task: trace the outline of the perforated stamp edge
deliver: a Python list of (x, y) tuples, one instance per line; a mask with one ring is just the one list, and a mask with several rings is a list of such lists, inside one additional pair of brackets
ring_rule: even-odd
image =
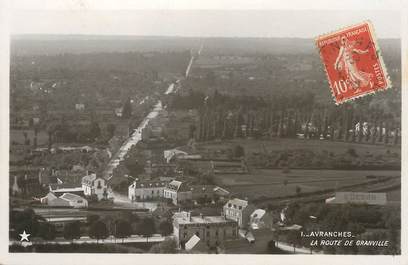
[[(331, 93), (333, 99), (336, 105), (340, 105), (346, 102), (353, 101), (359, 98), (375, 94), (380, 91), (384, 91), (392, 87), (392, 83), (386, 67), (383, 59), (381, 49), (378, 42), (373, 26), (370, 20), (365, 20), (365, 21), (333, 31), (320, 35), (315, 38), (315, 45), (320, 57), (324, 69)], [(326, 67), (323, 62), (324, 62), (323, 56), (319, 47), (318, 43), (320, 39), (329, 37), (330, 36), (341, 32), (350, 30), (354, 28), (365, 24), (367, 25), (372, 38), (378, 59), (386, 81), (386, 86), (382, 88), (378, 88), (374, 90), (365, 92), (365, 93), (354, 96), (352, 96), (341, 101), (338, 101), (334, 94), (334, 90), (330, 82), (330, 78)]]

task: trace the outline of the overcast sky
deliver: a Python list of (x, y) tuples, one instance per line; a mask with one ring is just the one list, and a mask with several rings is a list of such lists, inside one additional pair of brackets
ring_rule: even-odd
[[(17, 0), (13, 6), (10, 18), (10, 30), (12, 34), (82, 34), (115, 35), (185, 36), (214, 36), (237, 37), (300, 37), (309, 38), (360, 22), (368, 19), (373, 22), (376, 33), (379, 38), (400, 38), (400, 13), (397, 9), (387, 10), (342, 11), (310, 10), (175, 10), (169, 0), (157, 8), (170, 7), (166, 10), (158, 10), (148, 6), (142, 6), (143, 10), (118, 10), (120, 6), (112, 9), (102, 5), (102, 8), (94, 8), (95, 1), (77, 0), (54, 0), (53, 4), (44, 5), (39, 8), (26, 0)], [(75, 3), (75, 8), (66, 4)]]

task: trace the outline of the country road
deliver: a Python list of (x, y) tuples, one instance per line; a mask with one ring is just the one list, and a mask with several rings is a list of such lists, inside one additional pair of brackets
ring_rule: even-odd
[(159, 113), (162, 109), (162, 104), (160, 100), (159, 100), (154, 107), (152, 111), (151, 111), (134, 131), (130, 137), (124, 142), (120, 148), (111, 159), (108, 164), (104, 172), (103, 177), (108, 180), (109, 180), (113, 177), (113, 173), (114, 169), (118, 166), (121, 161), (123, 161), (128, 151), (142, 139), (142, 130), (147, 126), (151, 119), (155, 118)]
[[(125, 141), (116, 153), (112, 156), (105, 169), (103, 173), (103, 178), (109, 181), (113, 176), (113, 172), (116, 168), (125, 158), (130, 149), (142, 140), (142, 131), (149, 123), (153, 119), (158, 116), (160, 111), (163, 109), (162, 103), (159, 99), (151, 112), (150, 112), (133, 132), (129, 138), (125, 140)], [(110, 195), (113, 197), (115, 204), (129, 205), (133, 203), (128, 200), (126, 196), (122, 196), (119, 194), (114, 192)], [(174, 93), (179, 87), (178, 85), (176, 89), (176, 84), (180, 82), (180, 79), (175, 82), (176, 83), (171, 83), (168, 87), (164, 94), (166, 95)], [(190, 61), (187, 66), (185, 77), (187, 78), (190, 72), (190, 70), (194, 61), (194, 55), (191, 55)], [(142, 203), (145, 208), (147, 206), (151, 211), (155, 209), (156, 205), (146, 203)], [(202, 44), (197, 54), (200, 54), (203, 48)]]

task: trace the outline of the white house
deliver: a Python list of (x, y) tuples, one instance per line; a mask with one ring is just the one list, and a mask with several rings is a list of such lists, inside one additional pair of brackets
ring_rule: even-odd
[(82, 186), (78, 186), (75, 184), (64, 183), (60, 183), (57, 178), (58, 183), (51, 183), (47, 186), (49, 186), (49, 191), (56, 195), (57, 196), (59, 196), (65, 193), (69, 193), (76, 194), (80, 196), (83, 196), (84, 194), (83, 188)]
[(64, 200), (56, 196), (54, 193), (50, 192), (44, 197), (40, 199), (42, 204), (47, 204), (48, 206), (61, 207), (68, 207), (70, 206), (68, 201), (66, 200)]
[(91, 196), (95, 194), (96, 195), (98, 200), (105, 199), (107, 199), (108, 195), (108, 188), (107, 183), (105, 179), (100, 177), (97, 177), (95, 173), (92, 173), (82, 178), (82, 185), (83, 191), (85, 196)]
[(77, 103), (76, 105), (75, 103), (75, 109), (79, 111), (81, 111), (85, 109), (85, 104), (81, 103)]
[(227, 219), (236, 221), (241, 228), (247, 228), (249, 224), (251, 216), (251, 215), (256, 209), (253, 205), (248, 203), (248, 201), (235, 198), (230, 200), (224, 205), (223, 209), (224, 215)]
[(87, 208), (88, 206), (88, 201), (84, 198), (75, 194), (68, 193), (64, 193), (63, 195), (59, 197), (59, 198), (68, 202), (71, 207), (76, 208)]
[(128, 195), (129, 199), (133, 201), (149, 199), (159, 198), (163, 197), (164, 188), (165, 188), (168, 182), (164, 181), (135, 181), (129, 186), (128, 191)]
[(45, 197), (41, 198), (41, 203), (46, 204), (49, 206), (60, 207), (84, 208), (88, 207), (88, 201), (82, 197), (78, 195), (70, 193), (65, 193), (59, 197), (57, 197), (54, 193), (50, 192), (45, 196)]

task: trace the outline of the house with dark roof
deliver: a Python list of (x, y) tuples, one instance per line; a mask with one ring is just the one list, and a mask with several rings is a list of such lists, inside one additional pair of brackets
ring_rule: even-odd
[(192, 192), (190, 188), (187, 184), (186, 182), (176, 181), (178, 180), (174, 180), (169, 183), (168, 183), (164, 189), (163, 193), (163, 197), (172, 200), (173, 204), (177, 205), (180, 203), (190, 200), (192, 200)]
[(139, 180), (135, 181), (129, 186), (128, 191), (128, 196), (131, 201), (137, 201), (142, 200), (159, 198), (163, 197), (164, 190), (166, 186), (169, 183), (166, 181), (155, 180), (141, 181), (137, 181)]
[(254, 205), (248, 203), (248, 201), (235, 198), (230, 200), (225, 204), (223, 208), (224, 216), (228, 219), (236, 221), (238, 223), (239, 227), (244, 228), (248, 227), (250, 221), (250, 217), (251, 215), (255, 210), (256, 209)]
[(198, 201), (203, 200), (205, 201), (215, 199), (215, 197), (218, 197), (219, 199), (223, 199), (230, 194), (229, 193), (228, 191), (220, 187), (213, 185), (192, 185), (191, 184), (190, 189), (192, 192), (192, 199)]

